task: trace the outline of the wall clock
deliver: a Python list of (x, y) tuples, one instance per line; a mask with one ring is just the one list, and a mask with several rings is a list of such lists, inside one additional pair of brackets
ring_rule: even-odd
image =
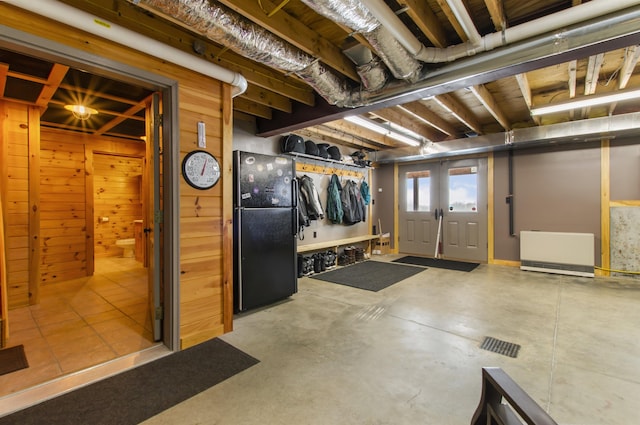
[(205, 190), (213, 187), (218, 181), (220, 177), (220, 167), (216, 158), (208, 152), (200, 150), (196, 150), (188, 153), (183, 160), (182, 165), (183, 176), (188, 184), (196, 189)]

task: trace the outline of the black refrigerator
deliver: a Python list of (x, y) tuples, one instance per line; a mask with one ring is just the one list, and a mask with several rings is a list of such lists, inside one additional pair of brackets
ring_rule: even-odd
[(297, 292), (297, 231), (298, 227), (297, 196), (297, 182), (295, 178), (295, 161), (289, 156), (275, 156), (238, 151), (234, 152), (234, 311), (239, 312), (266, 305), (288, 297)]

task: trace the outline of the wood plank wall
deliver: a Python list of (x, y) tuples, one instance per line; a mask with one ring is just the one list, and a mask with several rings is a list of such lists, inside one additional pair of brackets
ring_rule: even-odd
[[(142, 219), (142, 200), (141, 196), (142, 182), (142, 164), (143, 158), (132, 157), (102, 153), (93, 153), (93, 184), (94, 212), (93, 220), (95, 244), (95, 258), (117, 256), (122, 255), (122, 248), (116, 246), (116, 241), (120, 239), (134, 239), (134, 220)], [(103, 217), (109, 221), (102, 221)]]
[(2, 108), (2, 119), (0, 123), (2, 127), (2, 154), (3, 180), (2, 184), (5, 225), (7, 273), (7, 296), (8, 308), (12, 309), (29, 305), (29, 177), (28, 136), (29, 108), (25, 105), (21, 105), (0, 101), (0, 108)]
[[(231, 216), (232, 204), (230, 197), (222, 198), (222, 189), (232, 179), (231, 136), (232, 123), (231, 114), (231, 92), (225, 84), (182, 67), (171, 64), (77, 30), (0, 2), (0, 13), (3, 17), (3, 24), (89, 53), (165, 76), (178, 82), (180, 139), (165, 141), (164, 151), (169, 151), (172, 143), (179, 143), (180, 160), (190, 151), (197, 148), (197, 122), (202, 121), (206, 123), (207, 149), (217, 157), (223, 170), (222, 182), (209, 191), (198, 191), (189, 187), (181, 177), (177, 195), (180, 201), (179, 218), (180, 230), (179, 247), (180, 299), (179, 336), (181, 347), (185, 348), (215, 337), (232, 329), (232, 272), (231, 249), (222, 250), (222, 246), (231, 247), (232, 229), (228, 222)], [(180, 169), (180, 164), (174, 164), (175, 169)]]

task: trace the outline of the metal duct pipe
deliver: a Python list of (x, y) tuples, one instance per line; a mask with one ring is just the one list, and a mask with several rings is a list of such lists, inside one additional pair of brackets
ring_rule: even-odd
[(237, 13), (222, 5), (206, 0), (131, 0), (134, 4), (143, 5), (153, 11), (162, 13), (215, 41), (241, 54), (246, 57), (287, 72), (292, 72), (301, 77), (323, 97), (329, 104), (342, 105), (354, 97), (347, 86), (346, 80), (339, 77), (324, 66), (313, 57), (270, 33)]
[(233, 86), (233, 97), (237, 96), (245, 92), (247, 88), (247, 81), (242, 75), (219, 66), (150, 38), (57, 1), (47, 0), (32, 1), (28, 0), (6, 0), (5, 2), (34, 13), (57, 21), (64, 24), (137, 50), (155, 57), (187, 68), (229, 84)]
[(353, 30), (361, 33), (373, 47), (378, 55), (385, 63), (395, 78), (415, 82), (419, 77), (421, 65), (402, 45), (393, 34), (392, 28), (382, 25), (360, 0), (301, 0), (304, 4), (323, 16), (335, 22), (348, 27)]
[(593, 0), (550, 15), (509, 28), (501, 32), (493, 33), (480, 37), (468, 12), (460, 0), (446, 0), (469, 37), (469, 42), (443, 48), (426, 47), (409, 31), (401, 28), (405, 25), (382, 0), (361, 0), (376, 18), (392, 31), (399, 42), (418, 60), (431, 63), (450, 62), (457, 59), (528, 39), (561, 28), (589, 20), (633, 6), (638, 5), (638, 0)]
[(448, 157), (467, 154), (475, 154), (496, 151), (569, 143), (585, 143), (600, 140), (636, 136), (637, 130), (640, 126), (640, 112), (549, 125), (545, 126), (517, 129), (504, 133), (499, 133), (475, 137), (471, 148), (467, 138), (428, 144), (418, 148), (397, 148), (376, 152), (375, 162), (383, 163), (404, 162)]

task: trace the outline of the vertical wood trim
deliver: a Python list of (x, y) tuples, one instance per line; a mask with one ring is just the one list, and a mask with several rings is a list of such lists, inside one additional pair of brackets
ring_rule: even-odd
[(487, 196), (488, 200), (487, 211), (488, 218), (487, 229), (488, 234), (487, 237), (488, 263), (491, 264), (494, 262), (494, 257), (495, 241), (494, 237), (495, 227), (495, 219), (494, 180), (494, 155), (492, 151), (488, 156), (487, 161), (488, 161), (487, 178)]
[(233, 123), (232, 119), (233, 115), (233, 100), (231, 96), (231, 87), (227, 84), (222, 84), (222, 97), (221, 101), (222, 113), (222, 161), (223, 165), (222, 174), (222, 217), (223, 227), (222, 232), (223, 254), (222, 269), (223, 311), (223, 328), (225, 333), (229, 332), (233, 330), (233, 217), (233, 181), (233, 152)]
[(610, 262), (610, 141), (607, 139), (601, 141), (601, 267), (605, 270), (601, 270), (601, 275), (609, 276)]
[(393, 219), (393, 247), (390, 251), (394, 253), (399, 253), (399, 192), (398, 194), (399, 186), (399, 168), (397, 163), (394, 163), (393, 179), (394, 193), (394, 197), (393, 204), (394, 202)]
[(94, 165), (93, 150), (85, 142), (84, 146), (85, 158), (85, 216), (86, 238), (85, 246), (86, 258), (86, 272), (87, 276), (93, 276), (95, 269), (95, 243), (94, 214), (95, 210), (94, 199)]
[(40, 232), (40, 109), (35, 107), (29, 107), (28, 112), (28, 139), (29, 173), (29, 195), (28, 193), (29, 204), (29, 305), (39, 304), (40, 272), (41, 253)]
[(8, 117), (7, 107), (5, 102), (0, 102), (0, 156), (3, 160), (0, 163), (0, 317), (2, 320), (2, 326), (0, 330), (0, 348), (3, 348), (9, 336), (8, 315), (8, 292), (6, 252), (4, 218), (6, 215), (6, 207), (3, 200), (6, 199), (6, 189), (8, 182), (8, 165), (6, 159), (8, 156), (8, 135), (6, 121)]

